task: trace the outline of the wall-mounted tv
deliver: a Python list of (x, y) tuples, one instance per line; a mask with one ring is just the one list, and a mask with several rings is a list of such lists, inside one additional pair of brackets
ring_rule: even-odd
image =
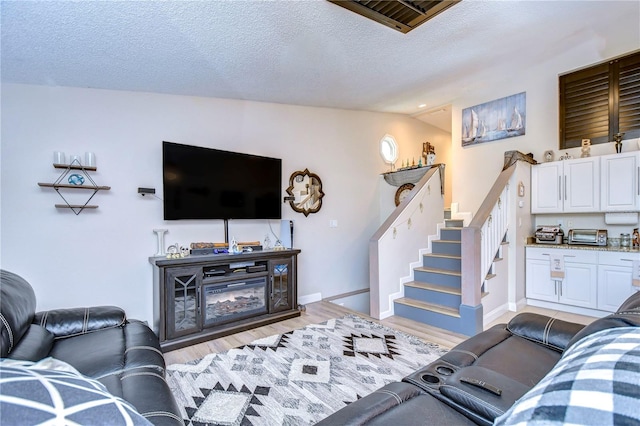
[(163, 142), (163, 184), (164, 220), (199, 219), (280, 219), (282, 202), (282, 174), (281, 159), (260, 156), (167, 142)]

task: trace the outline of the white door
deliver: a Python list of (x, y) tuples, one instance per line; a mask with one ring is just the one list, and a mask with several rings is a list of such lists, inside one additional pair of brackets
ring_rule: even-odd
[(611, 312), (615, 312), (619, 308), (623, 301), (627, 299), (630, 295), (634, 293), (635, 288), (632, 284), (632, 267), (630, 266), (599, 265), (598, 270), (598, 309)]

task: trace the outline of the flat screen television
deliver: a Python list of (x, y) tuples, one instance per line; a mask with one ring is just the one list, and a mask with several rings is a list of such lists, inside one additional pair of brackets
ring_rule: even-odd
[(164, 220), (199, 219), (280, 219), (282, 200), (281, 159), (260, 156), (167, 142), (163, 142), (163, 184)]

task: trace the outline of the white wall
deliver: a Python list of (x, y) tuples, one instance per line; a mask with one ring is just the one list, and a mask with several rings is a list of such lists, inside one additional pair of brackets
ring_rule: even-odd
[[(400, 158), (419, 157), (423, 141), (432, 139), (434, 128), (420, 121), (400, 115), (302, 107), (242, 101), (90, 89), (17, 85), (2, 85), (1, 206), (1, 267), (24, 276), (35, 287), (39, 309), (107, 304), (121, 305), (131, 317), (151, 321), (152, 269), (147, 259), (157, 250), (153, 228), (167, 228), (166, 244), (224, 240), (222, 221), (163, 221), (162, 202), (154, 197), (137, 195), (137, 187), (153, 187), (162, 197), (161, 144), (163, 140), (283, 158), (283, 197), (291, 172), (307, 168), (320, 176), (325, 194), (321, 211), (306, 218), (283, 204), (283, 218), (296, 220), (295, 245), (303, 251), (299, 259), (299, 296), (320, 295), (326, 297), (368, 287), (368, 240), (379, 225), (379, 174), (387, 169), (379, 154), (379, 140), (389, 132), (399, 144)], [(97, 184), (112, 186), (111, 191), (98, 193), (93, 200), (100, 208), (76, 215), (53, 207), (61, 201), (54, 190), (37, 187), (37, 182), (53, 182), (61, 172), (52, 167), (54, 149), (68, 154), (96, 153), (98, 172), (91, 174)], [(230, 235), (240, 240), (263, 240), (269, 229), (266, 221), (230, 221)], [(328, 228), (330, 218), (338, 220), (338, 228)], [(275, 233), (279, 233), (279, 221), (271, 221)]]
[[(475, 212), (480, 205), (502, 168), (504, 152), (511, 150), (534, 154), (534, 158), (539, 162), (543, 161), (543, 153), (547, 150), (555, 150), (557, 159), (566, 151), (559, 151), (558, 102), (558, 76), (576, 69), (585, 67), (640, 48), (640, 32), (636, 15), (625, 17), (627, 21), (614, 28), (598, 28), (599, 34), (582, 35), (566, 42), (569, 47), (548, 53), (550, 58), (541, 61), (537, 67), (506, 74), (497, 64), (494, 79), (487, 81), (476, 81), (466, 97), (453, 101), (452, 140), (451, 155), (455, 162), (455, 169), (452, 185), (453, 202), (459, 202), (460, 211)], [(526, 135), (461, 148), (461, 109), (526, 91)], [(616, 152), (612, 144), (592, 146), (592, 155)], [(636, 149), (636, 141), (628, 141), (622, 151)], [(576, 158), (580, 156), (580, 148), (567, 151)], [(515, 62), (519, 58), (510, 58)]]

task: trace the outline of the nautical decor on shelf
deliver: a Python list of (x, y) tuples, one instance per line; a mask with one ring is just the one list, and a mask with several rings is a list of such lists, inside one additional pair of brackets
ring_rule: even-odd
[(616, 133), (614, 136), (615, 145), (616, 153), (621, 153), (622, 149), (622, 138), (624, 137), (625, 133)]
[(462, 110), (462, 146), (474, 145), (485, 142), (524, 135), (526, 126), (526, 92), (520, 93), (467, 108)]

